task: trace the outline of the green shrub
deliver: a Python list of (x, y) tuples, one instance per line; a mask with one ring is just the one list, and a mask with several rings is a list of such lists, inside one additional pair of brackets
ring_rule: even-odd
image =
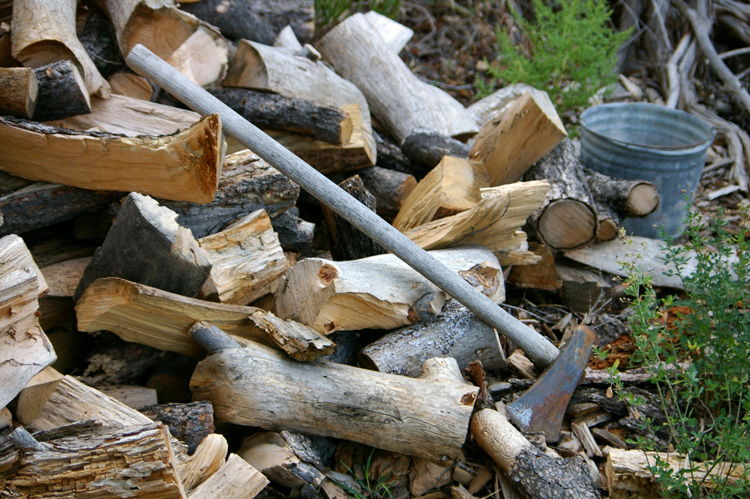
[(546, 91), (558, 109), (564, 111), (587, 105), (590, 98), (603, 87), (614, 82), (617, 76), (612, 72), (616, 59), (617, 51), (629, 36), (630, 32), (614, 33), (609, 26), (611, 12), (605, 0), (560, 0), (548, 6), (543, 0), (533, 0), (535, 20), (529, 21), (522, 18), (518, 12), (510, 10), (529, 43), (530, 53), (521, 45), (516, 45), (506, 31), (499, 25), (496, 30), (499, 66), (489, 65), (490, 82), (478, 79), (476, 83), (478, 98), (490, 94), (499, 79), (505, 85), (521, 82)]
[[(713, 480), (709, 487), (704, 481), (696, 479), (696, 467), (674, 472), (661, 460), (651, 469), (664, 497), (722, 498), (745, 497), (750, 489), (750, 411), (750, 255), (750, 233), (746, 228), (735, 234), (728, 232), (719, 215), (708, 227), (698, 215), (689, 215), (684, 246), (677, 246), (667, 240), (666, 264), (673, 264), (683, 272), (693, 250), (696, 269), (690, 276), (682, 278), (685, 290), (681, 296), (658, 298), (649, 278), (632, 266), (626, 284), (632, 312), (628, 319), (637, 349), (631, 359), (631, 366), (640, 364), (647, 367), (658, 394), (661, 414), (665, 423), (661, 426), (646, 418), (641, 418), (640, 424), (643, 435), (633, 442), (642, 450), (673, 452), (688, 458), (688, 462), (716, 467), (720, 462), (746, 465), (744, 474), (738, 483), (733, 484), (721, 479)], [(619, 393), (624, 393), (615, 366), (613, 382)], [(669, 435), (666, 446), (653, 437), (656, 433)], [(638, 406), (638, 401), (629, 398), (628, 403)]]
[(316, 27), (321, 28), (348, 15), (365, 10), (372, 10), (391, 18), (395, 18), (401, 5), (401, 0), (314, 0), (314, 4), (316, 23)]

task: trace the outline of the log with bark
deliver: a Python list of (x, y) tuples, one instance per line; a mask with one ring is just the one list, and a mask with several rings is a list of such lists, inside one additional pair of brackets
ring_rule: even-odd
[(65, 60), (42, 66), (34, 70), (38, 83), (38, 100), (33, 117), (35, 121), (46, 121), (66, 118), (72, 116), (91, 113), (90, 97), (80, 73), (73, 62)]
[(417, 181), (413, 175), (378, 166), (344, 173), (333, 173), (328, 175), (334, 182), (340, 182), (346, 179), (350, 173), (360, 176), (365, 188), (375, 197), (375, 208), (377, 213), (387, 220), (392, 220), (397, 214), (408, 197), (417, 185)]
[[(336, 262), (319, 258), (308, 258), (301, 261), (288, 272), (275, 294), (275, 310), (280, 317), (299, 321), (324, 334), (340, 330), (352, 330), (369, 328), (390, 329), (433, 317), (439, 313), (446, 298), (446, 294), (392, 254), (386, 254), (352, 261)], [(504, 288), (502, 274), (496, 259), (488, 249), (477, 246), (435, 251), (433, 255), (497, 303), (504, 301)]]
[(22, 118), (31, 118), (37, 105), (38, 95), (38, 84), (35, 72), (31, 68), (0, 67), (0, 114), (6, 114)]
[(413, 161), (429, 168), (433, 168), (437, 166), (445, 156), (450, 156), (468, 159), (471, 150), (470, 146), (460, 141), (435, 132), (418, 130), (415, 130), (404, 139), (400, 146), (405, 156)]
[(184, 11), (218, 28), (224, 36), (232, 40), (246, 39), (269, 45), (273, 44), (275, 37), (274, 28), (244, 0), (204, 0), (194, 3), (182, 3), (179, 7)]
[[(464, 443), (467, 428), (478, 389), (463, 382), (454, 359), (432, 359), (424, 364), (422, 377), (416, 379), (375, 372), (330, 362), (300, 363), (292, 361), (278, 351), (250, 341), (244, 342), (244, 348), (229, 346), (225, 340), (218, 339), (224, 343), (197, 366), (191, 381), (191, 388), (196, 400), (210, 399), (219, 418), (238, 424), (271, 429), (281, 428), (313, 435), (325, 435), (359, 442), (396, 452), (442, 461), (456, 457)], [(220, 330), (209, 331), (198, 329), (202, 333), (232, 339)], [(199, 340), (208, 346), (212, 342)]]
[[(4, 138), (5, 152), (0, 159), (0, 170), (26, 178), (96, 190), (133, 191), (169, 199), (197, 202), (212, 201), (221, 165), (223, 141), (220, 120), (216, 114), (201, 119), (191, 127), (177, 134), (157, 137), (143, 136), (132, 138), (97, 132), (79, 132), (0, 116), (0, 133)], [(34, 150), (35, 155), (29, 155), (28, 150)]]

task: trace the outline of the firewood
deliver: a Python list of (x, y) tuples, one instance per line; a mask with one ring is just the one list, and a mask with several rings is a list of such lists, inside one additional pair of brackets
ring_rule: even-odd
[(471, 428), (472, 434), (479, 444), (494, 460), (517, 488), (532, 497), (550, 497), (575, 499), (586, 498), (599, 498), (599, 493), (589, 476), (586, 465), (580, 457), (560, 459), (554, 459), (544, 454), (531, 444), (507, 419), (503, 413), (490, 409), (483, 409), (472, 417)]
[[(352, 83), (339, 76), (322, 63), (289, 54), (286, 50), (242, 39), (239, 44), (222, 85), (229, 87), (238, 87), (275, 92), (284, 96), (312, 101), (345, 110), (351, 114), (345, 106), (358, 105), (360, 117), (358, 122), (360, 131), (359, 137), (354, 137), (362, 142), (365, 154), (371, 161), (370, 166), (376, 162), (376, 148), (372, 129), (369, 105), (361, 91)], [(352, 116), (353, 124), (357, 127), (356, 117)], [(313, 163), (303, 156), (306, 161)]]
[(478, 130), (470, 113), (459, 103), (445, 92), (418, 79), (365, 18), (363, 14), (354, 14), (328, 32), (317, 42), (316, 47), (341, 75), (354, 83), (363, 92), (372, 108), (373, 114), (398, 142), (402, 142), (416, 129), (426, 129), (451, 137), (464, 137), (472, 135)]
[(76, 36), (76, 3), (69, 0), (53, 0), (42, 2), (31, 0), (14, 1), (13, 10), (13, 28), (11, 32), (12, 48), (12, 56), (27, 67), (36, 68), (59, 61), (74, 58), (76, 66), (82, 70), (85, 84), (89, 94), (97, 94), (104, 98), (110, 97), (110, 87), (101, 75)]
[(659, 196), (655, 186), (650, 182), (642, 180), (632, 180), (616, 179), (588, 169), (583, 169), (584, 175), (594, 198), (611, 207), (623, 217), (644, 217), (653, 212), (659, 206)]
[(39, 296), (49, 288), (22, 239), (16, 235), (9, 235), (0, 239), (0, 275), (2, 282), (0, 289), (0, 308), (3, 312), (0, 318), (0, 384), (3, 388), (0, 392), (0, 407), (5, 407), (27, 384), (36, 375), (56, 359), (55, 353), (44, 332), (39, 325), (37, 316)]
[(407, 199), (393, 222), (393, 226), (403, 232), (431, 221), (453, 215), (473, 208), (481, 199), (480, 189), (489, 186), (489, 180), (484, 166), (480, 163), (450, 156), (445, 156), (435, 168), (419, 182)]
[(278, 237), (281, 245), (284, 251), (288, 251), (302, 253), (308, 253), (311, 249), (314, 237), (315, 224), (306, 221), (297, 216), (299, 211), (295, 210), (286, 211), (275, 216), (271, 220), (272, 226)]
[(413, 497), (422, 497), (428, 492), (442, 487), (451, 483), (451, 473), (452, 463), (436, 463), (426, 459), (415, 459), (410, 476), (410, 491)]
[(483, 323), (473, 312), (451, 299), (446, 303), (440, 315), (427, 321), (398, 328), (370, 344), (358, 353), (359, 364), (363, 367), (389, 373), (415, 377), (419, 376), (422, 363), (429, 358), (440, 356), (449, 356), (454, 358), (463, 371), (473, 360), (480, 360), (485, 369), (501, 369), (507, 366), (505, 357), (496, 330)]
[(572, 143), (569, 139), (561, 142), (529, 171), (526, 178), (530, 180), (549, 180), (550, 189), (543, 204), (532, 216), (531, 221), (540, 239), (552, 248), (558, 250), (565, 250), (583, 246), (593, 241), (597, 234), (598, 220), (591, 194), (583, 174), (582, 165), (576, 156)]
[(82, 77), (74, 63), (69, 60), (61, 60), (38, 68), (34, 70), (38, 83), (38, 101), (32, 118), (37, 121), (46, 121), (60, 119), (91, 112), (91, 104), (89, 95)]
[(43, 182), (34, 182), (26, 181), (29, 185), (0, 196), (0, 211), (3, 217), (3, 223), (0, 227), (0, 236), (13, 233), (20, 234), (33, 230), (53, 225), (60, 222), (72, 219), (80, 215), (108, 205), (116, 200), (120, 195), (114, 191), (96, 190), (88, 190), (62, 185)]
[(287, 49), (291, 52), (296, 54), (304, 48), (298, 39), (293, 29), (290, 25), (286, 26), (280, 30), (273, 42), (273, 46)]
[(747, 469), (748, 464), (741, 464), (725, 462), (719, 462), (715, 467), (708, 464), (691, 461), (677, 454), (646, 452), (642, 450), (625, 450), (610, 448), (607, 456), (606, 473), (609, 483), (610, 497), (614, 499), (626, 499), (634, 495), (646, 499), (660, 497), (660, 486), (655, 481), (649, 466), (655, 466), (657, 453), (663, 462), (667, 463), (674, 473), (687, 469), (692, 469), (683, 475), (687, 479), (700, 482), (710, 489), (713, 479), (722, 480), (726, 479), (728, 483), (738, 484)]
[(248, 0), (249, 7), (269, 22), (276, 32), (289, 25), (291, 25), (298, 38), (304, 42), (308, 42), (312, 38), (315, 15), (314, 0), (288, 0), (273, 2), (269, 2), (266, 0)]
[(378, 33), (392, 52), (396, 54), (400, 53), (414, 34), (413, 30), (373, 10), (365, 13), (364, 16), (367, 21)]
[(378, 166), (391, 170), (411, 175), (418, 179), (420, 179), (429, 172), (431, 168), (411, 160), (405, 155), (394, 139), (386, 135), (382, 135), (375, 133), (376, 138), (378, 158)]
[[(331, 240), (330, 250), (333, 260), (354, 260), (385, 253), (383, 248), (368, 236), (364, 234), (342, 217), (336, 214), (326, 206), (322, 205), (325, 223)], [(360, 177), (355, 175), (339, 183), (339, 186), (372, 211), (376, 211), (376, 202), (374, 197), (365, 187)]]
[(228, 443), (226, 439), (223, 435), (214, 433), (204, 438), (200, 443), (193, 454), (189, 456), (180, 456), (180, 477), (186, 492), (189, 492), (210, 477), (225, 463), (228, 449)]
[(47, 367), (31, 378), (18, 395), (15, 405), (14, 413), (17, 420), (23, 424), (27, 424), (34, 420), (39, 414), (51, 395), (57, 388), (63, 377), (64, 376), (51, 367)]
[(141, 411), (145, 408), (158, 404), (158, 399), (156, 389), (134, 385), (102, 385), (97, 388), (102, 393), (136, 410)]
[[(218, 115), (211, 115), (201, 119), (188, 129), (170, 136), (130, 138), (92, 132), (78, 132), (0, 116), (0, 133), (4, 138), (6, 152), (0, 159), (0, 169), (25, 178), (97, 190), (133, 191), (169, 199), (197, 202), (212, 201), (222, 160), (221, 148), (222, 140), (221, 124)], [(35, 154), (31, 157), (27, 150), (34, 150)]]
[(317, 489), (326, 477), (314, 467), (301, 461), (292, 451), (284, 440), (277, 432), (261, 432), (245, 439), (237, 453), (243, 460), (266, 476), (270, 480), (289, 489), (299, 489), (308, 484)]
[[(231, 334), (252, 339), (270, 345), (277, 345), (274, 335), (269, 335), (251, 316), (257, 311), (265, 316), (266, 312), (253, 307), (220, 304), (189, 298), (117, 278), (105, 278), (94, 281), (78, 301), (76, 308), (79, 330), (86, 332), (109, 330), (127, 341), (133, 341), (160, 349), (187, 355), (201, 357), (205, 352), (186, 334), (195, 321), (205, 321), (223, 328)], [(329, 354), (331, 350), (318, 348), (320, 344), (331, 344), (312, 331), (305, 330), (310, 343), (307, 350), (302, 349), (298, 340), (303, 338), (298, 329), (301, 325), (290, 324), (288, 328), (291, 338), (285, 336), (286, 328), (276, 328), (275, 334), (282, 349), (289, 348), (289, 354), (305, 357)]]
[(560, 294), (564, 301), (572, 310), (583, 313), (593, 311), (598, 306), (603, 306), (611, 300), (613, 292), (612, 283), (606, 280), (601, 274), (583, 266), (571, 263), (557, 262), (556, 267), (557, 275), (561, 282)]
[(290, 97), (242, 88), (216, 88), (211, 90), (212, 94), (246, 119), (261, 128), (292, 132), (310, 136), (316, 139), (336, 145), (344, 145), (350, 142), (353, 129), (352, 118), (338, 107), (322, 105), (309, 100)]
[[(0, 21), (0, 67), (10, 67), (19, 66), (22, 65), (11, 56), (11, 46), (10, 23), (8, 22)], [(9, 22), (11, 17), (12, 3), (10, 3), (7, 13)]]
[[(43, 497), (76, 498), (84, 494), (89, 497), (184, 498), (185, 494), (176, 467), (167, 429), (159, 423), (150, 423), (122, 428), (90, 427), (71, 427), (54, 432), (37, 434), (32, 439), (38, 447), (25, 446), (16, 456), (14, 470), (0, 479), (0, 488), (17, 493), (19, 497)], [(11, 447), (0, 459), (7, 458)], [(77, 484), (71, 488), (71, 481)], [(139, 456), (136, 461), (131, 456)]]
[[(324, 334), (339, 330), (352, 330), (370, 328), (390, 329), (433, 317), (439, 313), (446, 298), (444, 293), (392, 254), (386, 254), (352, 261), (336, 262), (319, 258), (308, 258), (301, 261), (288, 272), (275, 294), (276, 312), (280, 317), (297, 320)], [(504, 300), (504, 288), (500, 268), (490, 251), (480, 247), (464, 247), (432, 252), (433, 256), (463, 277), (486, 295), (498, 303)]]
[(400, 147), (406, 157), (429, 168), (433, 168), (437, 166), (445, 156), (450, 156), (461, 158), (468, 159), (470, 151), (470, 147), (466, 144), (460, 141), (435, 132), (415, 130), (404, 139)]
[(203, 401), (188, 403), (170, 403), (155, 405), (145, 408), (140, 411), (151, 420), (164, 423), (170, 429), (170, 434), (187, 445), (189, 455), (193, 454), (204, 439), (214, 433), (214, 420), (213, 409), (210, 403)]
[(108, 77), (108, 81), (111, 87), (113, 95), (122, 95), (142, 100), (149, 101), (154, 97), (156, 88), (145, 78), (132, 72), (121, 71), (113, 74)]
[(38, 87), (37, 79), (33, 70), (29, 68), (12, 68), (0, 67), (0, 113), (11, 115), (23, 118), (31, 118), (37, 105)]
[(240, 305), (247, 305), (263, 295), (275, 292), (282, 274), (289, 268), (277, 236), (272, 227), (270, 219), (264, 210), (257, 210), (229, 226), (221, 232), (201, 238), (198, 242), (201, 248), (205, 250), (212, 265), (210, 276), (201, 289), (201, 294), (204, 299), (217, 298), (219, 302)]
[(553, 149), (568, 134), (546, 92), (530, 89), (510, 106), (487, 123), (478, 134), (470, 152), (469, 158), (483, 162), (490, 176), (490, 185), (495, 186), (515, 182), (521, 179), (529, 168)]
[[(351, 171), (360, 177), (366, 189), (374, 196), (376, 212), (382, 217), (388, 219), (393, 219), (401, 208), (408, 197), (417, 185), (416, 178), (412, 175), (377, 166)], [(329, 175), (336, 183), (344, 180), (343, 173)]]
[(255, 311), (249, 318), (260, 328), (279, 346), (294, 359), (302, 361), (310, 361), (332, 354), (336, 346), (332, 341), (303, 324), (293, 321), (286, 321), (274, 316), (271, 312)]
[(224, 36), (232, 40), (246, 39), (272, 46), (275, 37), (273, 29), (268, 22), (251, 8), (247, 1), (241, 0), (203, 0), (195, 3), (181, 4), (181, 9), (218, 28)]
[(194, 16), (176, 8), (170, 0), (160, 0), (144, 3), (139, 0), (104, 0), (105, 8), (112, 22), (122, 54), (126, 57), (136, 44), (143, 44), (161, 57), (183, 74), (202, 86), (208, 86), (218, 81), (226, 70), (228, 49), (225, 41), (217, 31)]
[(273, 429), (281, 428), (313, 435), (325, 435), (354, 441), (399, 453), (420, 456), (439, 461), (455, 457), (464, 443), (468, 422), (478, 389), (463, 382), (454, 359), (430, 359), (425, 365), (422, 377), (417, 379), (381, 373), (328, 362), (302, 363), (291, 361), (280, 352), (247, 340), (244, 348), (227, 348), (216, 351), (198, 364), (190, 383), (195, 400), (211, 400), (218, 418), (237, 424)]
[(13, 415), (10, 410), (6, 407), (0, 409), (0, 431), (10, 427), (13, 422)]
[(524, 83), (516, 83), (504, 87), (481, 99), (470, 105), (467, 109), (473, 114), (478, 126), (482, 127), (495, 117), (503, 113), (506, 108), (520, 98), (528, 91), (534, 88)]
[(206, 250), (202, 249), (189, 230), (182, 227), (176, 222), (177, 214), (168, 208), (161, 206), (151, 197), (132, 192), (124, 201), (102, 245), (95, 253), (86, 268), (73, 297), (77, 300), (91, 283), (100, 277), (119, 277), (174, 293), (195, 297), (211, 273), (212, 264)]
[(548, 246), (538, 242), (533, 242), (529, 244), (529, 250), (539, 257), (539, 261), (532, 265), (526, 265), (514, 266), (507, 277), (506, 282), (522, 288), (538, 289), (548, 291), (555, 291), (559, 290), (562, 284), (559, 278), (556, 268), (555, 256)]
[(190, 495), (190, 499), (211, 499), (219, 497), (229, 499), (251, 499), (257, 496), (269, 483), (268, 479), (236, 454), (230, 454), (225, 464), (203, 483), (195, 488)]

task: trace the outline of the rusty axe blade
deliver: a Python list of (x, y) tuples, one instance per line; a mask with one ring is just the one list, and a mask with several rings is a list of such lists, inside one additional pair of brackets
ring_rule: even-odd
[(551, 443), (558, 440), (564, 415), (571, 397), (584, 374), (597, 334), (588, 326), (578, 326), (572, 333), (568, 341), (561, 347), (559, 356), (541, 375), (537, 380), (521, 397), (506, 407), (506, 412), (510, 420), (521, 430), (530, 433), (543, 432), (547, 441)]

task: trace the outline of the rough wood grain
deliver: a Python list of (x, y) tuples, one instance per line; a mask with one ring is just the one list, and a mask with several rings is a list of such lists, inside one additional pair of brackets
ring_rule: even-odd
[(14, 412), (16, 419), (22, 424), (28, 424), (37, 417), (53, 392), (57, 389), (58, 384), (62, 381), (63, 375), (51, 367), (47, 367), (31, 378), (18, 395)]
[(191, 456), (181, 456), (180, 469), (181, 480), (186, 491), (189, 492), (210, 477), (225, 463), (228, 450), (228, 443), (225, 437), (220, 434), (214, 433), (204, 438)]
[(34, 70), (38, 83), (38, 100), (33, 117), (37, 121), (46, 121), (59, 119), (91, 112), (91, 105), (90, 98), (83, 79), (75, 65), (69, 59), (42, 66)]
[(268, 479), (236, 454), (232, 453), (224, 464), (210, 477), (191, 492), (190, 499), (212, 499), (220, 497), (227, 499), (251, 499), (257, 496), (269, 483)]
[(122, 95), (142, 100), (149, 101), (155, 96), (156, 89), (146, 78), (131, 72), (121, 71), (113, 74), (108, 77), (108, 81), (111, 87), (113, 95)]
[(6, 114), (23, 118), (31, 118), (37, 105), (38, 87), (37, 79), (33, 70), (29, 68), (12, 68), (0, 67), (0, 114)]

